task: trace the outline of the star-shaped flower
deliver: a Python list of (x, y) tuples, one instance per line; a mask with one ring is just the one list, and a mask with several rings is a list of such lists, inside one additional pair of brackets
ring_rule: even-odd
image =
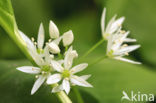
[(127, 38), (127, 37), (129, 33), (129, 31), (127, 32), (123, 31), (119, 29), (115, 34), (111, 34), (108, 38), (107, 51), (107, 56), (108, 56), (115, 59), (128, 62), (136, 64), (141, 64), (140, 62), (136, 62), (122, 57), (128, 55), (128, 53), (133, 51), (139, 48), (140, 46), (141, 45), (137, 45), (127, 46), (129, 45), (124, 43), (129, 42), (134, 42), (137, 40), (135, 39)]
[(56, 61), (51, 61), (52, 67), (58, 72), (60, 72), (55, 74), (54, 74), (48, 77), (47, 82), (47, 84), (54, 84), (60, 82), (62, 79), (62, 84), (59, 86), (54, 87), (52, 91), (53, 92), (57, 92), (63, 90), (68, 94), (70, 90), (70, 85), (75, 85), (87, 87), (92, 87), (92, 85), (87, 82), (86, 79), (87, 79), (91, 76), (89, 75), (80, 76), (80, 77), (75, 75), (75, 73), (77, 73), (85, 69), (88, 65), (87, 63), (83, 63), (75, 66), (73, 67), (72, 68), (73, 59), (79, 55), (77, 53), (74, 49), (73, 51), (71, 46), (65, 54), (64, 63), (64, 65), (63, 66)]
[(44, 31), (43, 26), (44, 25), (40, 24), (38, 35), (37, 43), (33, 41), (35, 40), (33, 38), (32, 42), (25, 34), (20, 31), (19, 32), (22, 38), (25, 42), (27, 46), (29, 52), (35, 62), (39, 67), (30, 66), (26, 66), (18, 67), (17, 70), (27, 73), (32, 74), (36, 74), (37, 79), (38, 78), (35, 82), (31, 92), (31, 94), (34, 94), (44, 82), (49, 75), (50, 75), (53, 70), (50, 64), (51, 61), (54, 57), (54, 55), (50, 54), (48, 48), (47, 44), (43, 49), (44, 41)]
[(103, 38), (107, 40), (110, 35), (114, 33), (120, 29), (125, 18), (124, 17), (120, 17), (120, 18), (116, 20), (116, 15), (112, 17), (112, 18), (108, 23), (106, 27), (105, 28), (106, 22), (106, 8), (104, 8), (101, 19), (101, 29)]

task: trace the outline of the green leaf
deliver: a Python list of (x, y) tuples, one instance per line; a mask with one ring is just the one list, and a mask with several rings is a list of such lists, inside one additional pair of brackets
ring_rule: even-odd
[[(92, 76), (89, 80), (89, 82), (95, 87), (91, 88), (88, 88), (80, 87), (81, 93), (85, 102), (86, 103), (104, 103), (104, 102), (108, 103), (112, 102), (113, 103), (121, 103), (122, 92), (123, 90), (127, 92), (129, 96), (131, 91), (133, 91), (136, 93), (140, 91), (142, 93), (152, 94), (156, 94), (155, 89), (156, 89), (156, 85), (154, 81), (156, 81), (156, 76), (155, 72), (148, 70), (148, 68), (144, 67), (141, 65), (134, 65), (107, 59), (109, 60), (105, 60), (98, 64), (91, 67), (89, 67), (83, 72), (80, 74), (92, 74)], [(44, 85), (32, 96), (30, 94), (31, 89), (35, 80), (35, 75), (31, 75), (23, 73), (15, 69), (15, 68), (20, 66), (31, 65), (29, 62), (24, 61), (20, 60), (21, 61), (0, 61), (1, 68), (0, 71), (0, 92), (1, 90), (0, 97), (1, 97), (0, 102), (15, 103), (29, 103), (27, 102), (36, 103), (41, 103), (45, 102), (49, 103), (53, 102), (54, 103), (58, 103), (57, 99), (55, 95), (51, 94), (51, 88), (48, 87), (50, 86)], [(72, 92), (72, 89), (70, 95), (70, 96), (73, 102), (77, 103), (75, 96)], [(129, 102), (125, 100), (126, 103)]]
[[(58, 99), (57, 98), (54, 94), (51, 93), (52, 88), (46, 84), (42, 85), (37, 92), (33, 95), (30, 94), (31, 92), (32, 87), (35, 81), (35, 75), (28, 74), (20, 72), (21, 71), (16, 70), (17, 67), (22, 66), (31, 65), (31, 63), (24, 60), (14, 61), (2, 61), (1, 59), (0, 63), (1, 67), (0, 68), (0, 91), (1, 91), (0, 95), (1, 99), (0, 98), (0, 103), (36, 103), (59, 103)], [(71, 89), (70, 95), (71, 99), (72, 99), (73, 103), (78, 103), (76, 98), (75, 97), (75, 93), (74, 95)], [(91, 97), (86, 97), (90, 100), (87, 100), (87, 102), (93, 101), (97, 101), (95, 99), (90, 96)], [(90, 98), (92, 99), (89, 99)]]
[[(22, 61), (4, 61), (0, 61), (1, 68), (0, 71), (0, 91), (1, 91), (0, 95), (1, 99), (0, 102), (2, 103), (6, 102), (4, 103), (57, 103), (59, 102), (55, 96), (56, 95), (51, 94), (51, 88), (48, 88), (48, 86), (42, 86), (42, 89), (41, 87), (38, 93), (37, 91), (34, 95), (30, 95), (30, 92), (35, 80), (34, 75), (31, 75), (20, 72), (17, 69), (16, 71), (16, 67), (24, 65), (32, 65), (28, 62), (24, 61), (20, 60)], [(20, 64), (22, 65), (19, 65)]]
[[(90, 77), (89, 82), (95, 87), (91, 88), (79, 88), (81, 89), (88, 92), (89, 93), (98, 100), (99, 100), (99, 103), (121, 103), (122, 91), (126, 91), (130, 96), (130, 92), (133, 91), (136, 93), (140, 92), (144, 94), (156, 94), (156, 90), (155, 92), (156, 86), (156, 82), (155, 84), (156, 78), (156, 73), (152, 71), (148, 70), (150, 69), (142, 66), (144, 65), (134, 65), (119, 61), (111, 60), (108, 59), (104, 60), (98, 64), (91, 67), (87, 68), (84, 74), (92, 74), (91, 79)], [(123, 100), (125, 101), (125, 103), (129, 101)], [(145, 103), (143, 102), (138, 102), (141, 103)]]
[(10, 0), (1, 0), (0, 3), (0, 15), (1, 13), (0, 18), (0, 24), (2, 27), (14, 41), (19, 47), (23, 52), (29, 59), (30, 60), (35, 64), (32, 59), (27, 50), (26, 43), (23, 41), (18, 32), (18, 28), (16, 23), (15, 18), (14, 16), (12, 7), (11, 2)]

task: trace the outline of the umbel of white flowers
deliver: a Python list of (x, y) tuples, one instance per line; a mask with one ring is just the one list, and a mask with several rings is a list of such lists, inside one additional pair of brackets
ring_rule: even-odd
[(72, 50), (72, 45), (65, 54), (64, 63), (63, 65), (62, 65), (56, 61), (51, 61), (52, 67), (58, 72), (60, 73), (56, 73), (50, 76), (49, 77), (47, 81), (47, 84), (54, 84), (60, 82), (62, 79), (62, 84), (53, 88), (52, 92), (57, 92), (63, 90), (68, 94), (70, 90), (70, 85), (75, 85), (87, 87), (92, 87), (92, 85), (85, 81), (90, 77), (90, 75), (86, 75), (80, 76), (81, 77), (75, 75), (75, 73), (79, 72), (85, 69), (88, 65), (87, 63), (83, 63), (75, 66), (73, 67), (72, 68), (73, 59), (77, 57), (78, 55), (76, 51), (74, 50)]
[(140, 46), (141, 45), (136, 45), (128, 46), (128, 44), (125, 44), (131, 42), (136, 42), (136, 39), (127, 38), (127, 37), (129, 33), (129, 31), (125, 32), (127, 31), (122, 30), (122, 24), (125, 18), (123, 17), (120, 18), (116, 20), (116, 15), (113, 17), (112, 18), (108, 23), (106, 27), (105, 26), (106, 8), (104, 8), (101, 19), (101, 26), (102, 34), (103, 38), (107, 40), (107, 56), (115, 59), (131, 63), (137, 64), (141, 64), (140, 62), (136, 62), (122, 57), (128, 55), (128, 53), (133, 51), (139, 48)]
[[(57, 69), (53, 67), (53, 61), (54, 61), (61, 65), (63, 62), (65, 65), (64, 61), (72, 62), (72, 58), (75, 58), (75, 56), (72, 56), (71, 58), (72, 53), (77, 51), (73, 51), (73, 49), (71, 55), (70, 53), (70, 57), (68, 56), (64, 59), (66, 60), (58, 60), (56, 61), (54, 57), (54, 54), (58, 54), (61, 51), (59, 47), (59, 44), (61, 40), (63, 41), (63, 45), (66, 47), (70, 45), (73, 41), (74, 37), (72, 31), (70, 30), (62, 35), (63, 36), (60, 36), (59, 31), (56, 25), (51, 21), (50, 20), (49, 27), (49, 32), (51, 39), (45, 45), (44, 42), (44, 29), (42, 23), (40, 25), (38, 35), (37, 42), (34, 42), (34, 38), (33, 37), (31, 41), (23, 32), (19, 31), (19, 33), (22, 39), (25, 41), (28, 51), (36, 64), (38, 65), (38, 67), (30, 66), (26, 66), (18, 67), (17, 70), (27, 73), (31, 74), (35, 74), (37, 79), (35, 82), (31, 91), (31, 94), (34, 94), (45, 81), (50, 75), (51, 78), (51, 74), (53, 74), (56, 70)], [(53, 78), (53, 79), (57, 81), (57, 78)], [(67, 51), (66, 54), (69, 54)], [(79, 69), (81, 69), (80, 67)], [(65, 88), (64, 90), (66, 90)]]

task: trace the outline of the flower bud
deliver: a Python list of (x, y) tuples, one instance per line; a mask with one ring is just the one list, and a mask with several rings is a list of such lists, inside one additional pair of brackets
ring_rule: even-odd
[(69, 31), (64, 33), (63, 36), (63, 45), (66, 46), (70, 45), (73, 41), (74, 39), (73, 33), (70, 29)]
[(51, 53), (55, 54), (60, 53), (60, 49), (59, 49), (58, 45), (57, 45), (53, 42), (52, 42), (48, 44), (49, 49)]
[(58, 38), (59, 36), (59, 31), (57, 27), (52, 20), (51, 22), (50, 20), (49, 27), (49, 33), (51, 38)]

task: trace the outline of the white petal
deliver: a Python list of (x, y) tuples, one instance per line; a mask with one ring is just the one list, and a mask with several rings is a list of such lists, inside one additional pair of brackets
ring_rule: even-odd
[(54, 75), (49, 76), (47, 80), (47, 84), (54, 84), (60, 81), (61, 79), (61, 75), (59, 74), (52, 74)]
[(86, 87), (94, 87), (86, 81), (80, 77), (73, 75), (70, 79), (73, 84)]
[(24, 66), (22, 67), (15, 68), (18, 70), (26, 73), (32, 74), (36, 74), (40, 73), (40, 68), (31, 66)]
[(112, 51), (113, 40), (112, 42), (113, 36), (111, 35), (106, 39), (108, 40), (107, 45), (107, 54), (111, 49)]
[(104, 8), (103, 11), (101, 19), (101, 27), (102, 35), (104, 35), (105, 29), (105, 22), (106, 12), (106, 8)]
[(105, 34), (110, 33), (111, 29), (111, 27), (113, 23), (114, 22), (117, 15), (114, 15), (109, 22), (106, 28), (105, 33)]
[(112, 31), (109, 33), (112, 33), (116, 31), (122, 24), (125, 18), (123, 17), (122, 17), (118, 19), (114, 22), (112, 24), (110, 30)]
[(68, 80), (64, 79), (63, 82), (63, 88), (67, 94), (69, 93), (70, 89), (70, 84)]
[(61, 72), (65, 69), (61, 66), (61, 64), (56, 61), (52, 60), (51, 63), (52, 66), (56, 71)]
[(21, 37), (25, 42), (27, 46), (28, 47), (32, 50), (36, 51), (36, 48), (32, 41), (21, 31), (19, 29), (19, 33)]
[(57, 61), (57, 62), (62, 65), (64, 62), (64, 60), (62, 59), (60, 60)]
[(64, 33), (63, 36), (63, 44), (65, 47), (69, 45), (73, 42), (74, 38), (73, 32), (70, 30), (69, 31)]
[(47, 44), (46, 47), (44, 49), (44, 54), (43, 54), (45, 58), (45, 62), (48, 63), (50, 63), (52, 58), (55, 57), (53, 55), (49, 53), (49, 50)]
[(51, 38), (58, 38), (59, 36), (59, 31), (57, 27), (52, 20), (51, 22), (50, 20), (49, 27), (49, 33)]
[(59, 44), (62, 38), (62, 36), (60, 36), (60, 37), (52, 41), (57, 45), (59, 45)]
[(40, 75), (39, 77), (35, 82), (31, 91), (31, 95), (33, 95), (39, 88), (44, 82), (46, 78), (45, 76)]
[(82, 76), (79, 77), (83, 79), (86, 80), (92, 76), (90, 75), (84, 75)]
[(29, 48), (28, 49), (28, 50), (33, 59), (37, 65), (41, 66), (44, 65), (45, 62), (44, 61), (41, 55), (39, 55), (36, 51), (32, 50)]
[(112, 36), (116, 36), (116, 38), (112, 38), (116, 41), (118, 42), (115, 42), (114, 46), (113, 44), (111, 48), (111, 49), (115, 51), (116, 50), (120, 48), (120, 47), (123, 43), (126, 37), (128, 36), (129, 32), (129, 31), (126, 32), (123, 34), (120, 33)]
[(44, 40), (44, 31), (43, 24), (41, 22), (38, 33), (37, 45), (39, 49), (42, 49), (43, 48)]
[(73, 59), (77, 57), (78, 55), (76, 51), (77, 50), (73, 50), (69, 52), (67, 50), (64, 61), (64, 65), (65, 69), (67, 69), (71, 68), (73, 61)]
[(52, 42), (48, 44), (50, 52), (52, 52), (54, 54), (60, 53), (60, 49), (59, 49), (58, 45), (53, 42)]
[(126, 38), (125, 37), (124, 42), (136, 42), (137, 40), (136, 39)]
[(70, 46), (66, 52), (63, 54), (65, 55), (73, 50), (73, 46)]
[(75, 66), (70, 70), (73, 74), (81, 71), (85, 69), (88, 65), (87, 63), (82, 63), (84, 64), (80, 64)]
[(115, 53), (113, 54), (116, 55), (121, 55), (135, 50), (139, 48), (141, 46), (139, 45), (134, 45), (132, 46), (128, 46), (121, 49)]
[(142, 64), (139, 62), (133, 61), (125, 58), (119, 57), (115, 57), (115, 59), (127, 62), (134, 64)]
[(52, 93), (54, 93), (59, 92), (63, 90), (63, 86), (62, 85), (58, 85), (60, 86), (57, 86), (52, 89)]

